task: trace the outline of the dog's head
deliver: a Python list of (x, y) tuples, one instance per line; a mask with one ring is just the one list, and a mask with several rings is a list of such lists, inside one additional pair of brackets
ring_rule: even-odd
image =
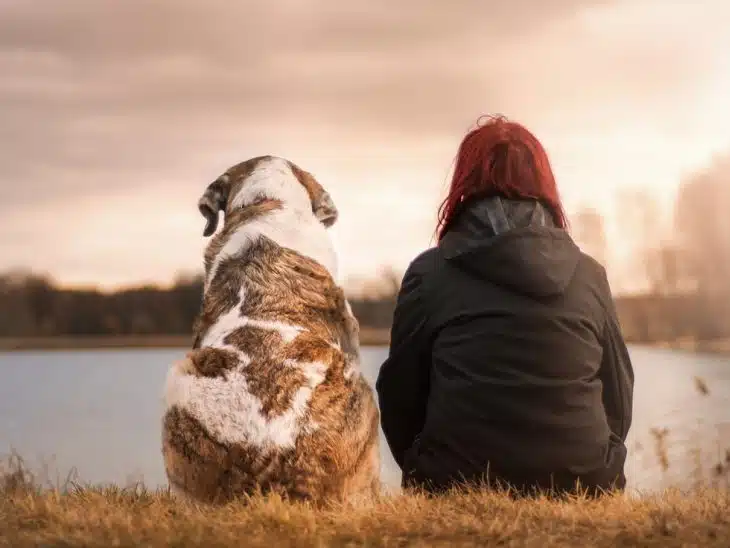
[(332, 226), (337, 220), (338, 212), (329, 194), (312, 175), (285, 159), (271, 156), (262, 156), (247, 160), (230, 168), (207, 187), (198, 202), (198, 209), (206, 220), (204, 236), (209, 237), (216, 231), (220, 210), (227, 214), (235, 210), (268, 200), (278, 200), (286, 207), (309, 207), (314, 216), (326, 227)]

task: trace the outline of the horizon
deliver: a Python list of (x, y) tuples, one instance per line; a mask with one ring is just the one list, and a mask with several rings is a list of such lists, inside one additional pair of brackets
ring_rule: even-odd
[[(730, 6), (721, 0), (669, 4), (653, 0), (551, 0), (538, 4), (522, 0), (506, 8), (500, 3), (463, 0), (449, 4), (407, 2), (395, 10), (383, 0), (337, 6), (323, 0), (233, 5), (214, 0), (204, 6), (191, 0), (137, 0), (106, 6), (90, 0), (68, 0), (51, 4), (28, 0), (0, 3), (0, 116), (4, 121), (0, 151), (0, 207), (6, 228), (0, 234), (0, 272), (20, 268), (47, 275), (64, 287), (91, 286), (105, 290), (150, 284), (166, 286), (178, 275), (202, 271), (203, 223), (195, 205), (205, 186), (231, 165), (260, 154), (280, 154), (310, 171), (331, 194), (342, 216), (333, 229), (345, 284), (376, 278), (383, 267), (401, 273), (412, 259), (431, 244), (436, 215), (460, 140), (482, 114), (502, 114), (529, 127), (547, 149), (570, 221), (592, 208), (604, 218), (604, 258), (615, 293), (639, 292), (647, 283), (635, 265), (643, 237), (660, 243), (675, 238), (672, 219), (679, 185), (697, 176), (729, 179), (726, 162), (730, 149), (730, 38), (726, 31)], [(625, 221), (626, 203), (648, 197), (656, 208), (652, 235), (638, 235)], [(587, 249), (596, 248), (589, 235), (577, 242)]]

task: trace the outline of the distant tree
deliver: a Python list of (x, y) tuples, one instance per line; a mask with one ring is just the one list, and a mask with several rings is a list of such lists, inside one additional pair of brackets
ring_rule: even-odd
[(380, 270), (380, 277), (382, 281), (384, 290), (384, 297), (395, 298), (399, 292), (402, 279), (402, 275), (391, 265)]
[(673, 232), (668, 230), (662, 218), (661, 206), (656, 199), (648, 190), (640, 188), (624, 189), (619, 195), (618, 219), (622, 237), (622, 244), (631, 248), (632, 266), (637, 276), (642, 276), (646, 281), (650, 292), (656, 295), (663, 295), (677, 293), (682, 280), (681, 257), (681, 249), (677, 246)]
[(56, 305), (55, 299), (57, 292), (51, 279), (50, 276), (29, 274), (24, 281), (24, 288), (25, 298), (30, 315), (35, 326), (36, 334), (41, 335), (52, 333), (55, 331), (55, 321), (53, 317)]
[(365, 280), (361, 284), (361, 293), (363, 298), (372, 300), (395, 299), (400, 288), (402, 276), (396, 269), (391, 266), (380, 267), (375, 277)]
[(596, 210), (589, 207), (584, 207), (572, 216), (571, 221), (573, 236), (580, 247), (588, 254), (604, 266), (606, 266), (607, 242), (604, 224), (604, 217)]
[(35, 334), (35, 325), (34, 318), (26, 297), (24, 283), (29, 273), (18, 270), (13, 270), (0, 275), (0, 331), (5, 336), (22, 336)]
[(676, 245), (669, 243), (663, 243), (654, 248), (647, 250), (645, 260), (647, 274), (651, 285), (651, 289), (654, 294), (666, 296), (674, 295), (678, 293), (681, 287), (682, 278), (682, 250)]
[(707, 168), (696, 173), (682, 181), (677, 196), (674, 221), (682, 252), (684, 272), (692, 281), (696, 294), (694, 315), (697, 337), (704, 339), (730, 336), (730, 154), (714, 159)]
[(730, 281), (730, 155), (716, 158), (708, 168), (685, 179), (680, 186), (677, 197), (675, 212), (675, 226), (685, 253), (690, 273), (697, 285), (698, 291), (702, 293), (727, 292)]
[(674, 292), (676, 283), (676, 258), (671, 240), (671, 235), (667, 234), (661, 207), (656, 197), (645, 188), (634, 187), (621, 190), (617, 196), (616, 218), (618, 223), (620, 245), (629, 254), (628, 272), (637, 287), (644, 285), (643, 292), (647, 292), (655, 298), (635, 299), (630, 307), (634, 334), (637, 340), (648, 342), (659, 337), (673, 338), (677, 331), (674, 317), (666, 318), (657, 312), (657, 300), (661, 295)]

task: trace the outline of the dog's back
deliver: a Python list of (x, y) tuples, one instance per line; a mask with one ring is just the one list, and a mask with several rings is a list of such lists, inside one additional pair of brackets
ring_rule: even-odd
[(223, 233), (209, 245), (208, 268), (215, 264), (216, 274), (210, 279), (195, 330), (194, 349), (170, 370), (166, 390), (167, 408), (163, 423), (163, 453), (169, 481), (174, 488), (199, 500), (222, 500), (257, 491), (278, 491), (290, 497), (315, 501), (341, 500), (377, 492), (379, 482), (378, 414), (373, 392), (360, 373), (356, 323), (340, 287), (322, 264), (259, 234), (240, 253), (220, 258), (221, 251), (233, 235)]

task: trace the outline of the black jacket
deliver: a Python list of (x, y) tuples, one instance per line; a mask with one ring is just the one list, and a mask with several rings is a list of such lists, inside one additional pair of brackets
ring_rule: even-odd
[(565, 230), (555, 228), (544, 207), (535, 201), (511, 201), (493, 198), (474, 202), (459, 215), (437, 247), (425, 251), (412, 262), (403, 279), (394, 316), (389, 355), (380, 370), (376, 385), (384, 433), (395, 459), (403, 471), (404, 483), (438, 490), (460, 481), (498, 480), (512, 485), (520, 491), (536, 488), (570, 490), (578, 479), (586, 488), (624, 488), (625, 441), (632, 420), (633, 369), (620, 329), (604, 268), (579, 249)]

